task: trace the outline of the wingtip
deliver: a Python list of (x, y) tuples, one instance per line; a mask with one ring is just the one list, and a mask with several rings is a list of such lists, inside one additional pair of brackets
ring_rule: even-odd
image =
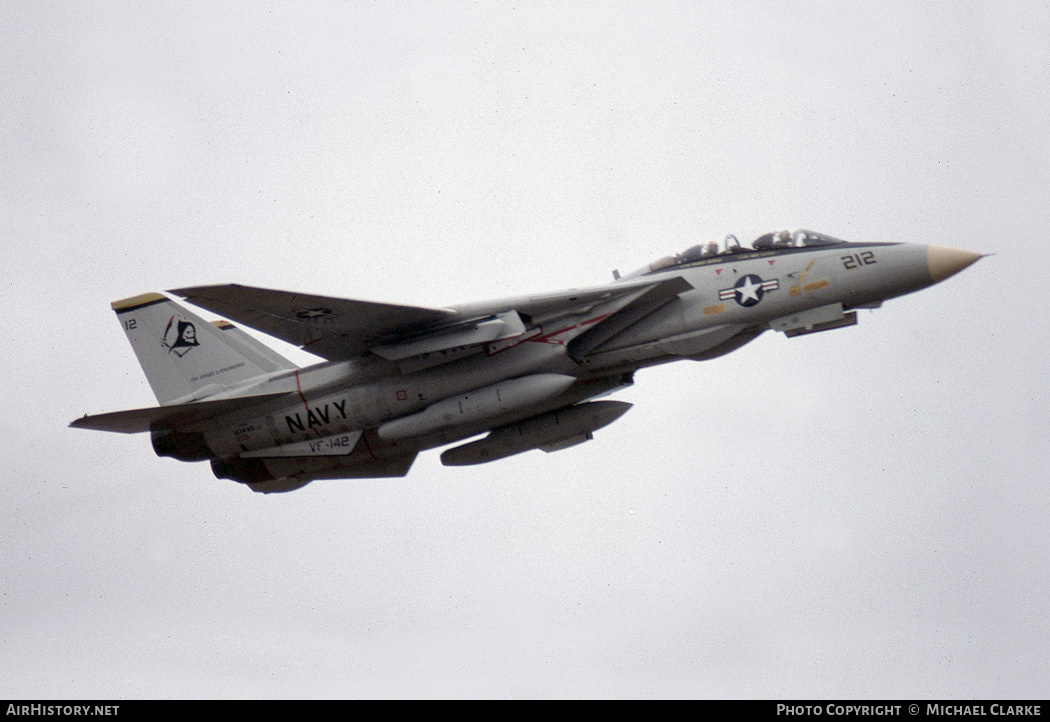
[(184, 299), (191, 296), (202, 287), (199, 286), (195, 287), (187, 287), (176, 289), (170, 289), (165, 292)]
[[(193, 286), (167, 290), (166, 292), (180, 297), (186, 299), (213, 291), (218, 291), (232, 289), (246, 289), (252, 291), (257, 291), (272, 292), (268, 289), (264, 289), (235, 283), (227, 283), (225, 284), (212, 284)], [(279, 293), (281, 291), (272, 291)]]

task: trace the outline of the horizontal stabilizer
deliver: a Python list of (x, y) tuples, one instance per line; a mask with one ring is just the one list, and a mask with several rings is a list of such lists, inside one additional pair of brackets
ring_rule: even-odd
[(151, 407), (84, 416), (70, 423), (70, 427), (125, 433), (136, 433), (149, 431), (158, 428), (169, 428), (198, 422), (223, 414), (253, 406), (258, 403), (287, 395), (283, 392), (216, 400), (209, 400), (155, 407)]

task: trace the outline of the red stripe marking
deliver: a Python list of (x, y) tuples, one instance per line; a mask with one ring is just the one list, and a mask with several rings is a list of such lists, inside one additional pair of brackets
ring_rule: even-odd
[[(492, 356), (501, 353), (529, 341), (536, 339), (538, 335), (542, 335), (541, 331), (537, 329), (533, 335), (527, 337), (523, 334), (513, 338), (519, 339), (514, 343), (494, 351), (489, 351), (487, 355)], [(499, 343), (506, 339), (501, 339), (490, 343)]]
[(369, 454), (373, 460), (379, 460), (372, 450), (367, 438), (367, 432), (363, 432), (361, 437), (361, 441), (364, 442), (365, 447)]
[(541, 336), (528, 339), (529, 341), (555, 344), (564, 346), (564, 342), (559, 340), (548, 340), (555, 336), (565, 333), (572, 330), (596, 323), (608, 317), (611, 314), (604, 314), (576, 324), (549, 333)]
[[(307, 413), (307, 423), (309, 426), (309, 420), (310, 410), (307, 401), (302, 393), (299, 372), (298, 368), (295, 372), (295, 376), (298, 394), (303, 402)], [(318, 438), (322, 436), (318, 430), (314, 427), (310, 427)]]

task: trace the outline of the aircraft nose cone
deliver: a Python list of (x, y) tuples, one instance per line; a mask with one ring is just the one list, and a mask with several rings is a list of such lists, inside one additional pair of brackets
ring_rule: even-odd
[(927, 260), (930, 277), (935, 284), (959, 272), (972, 264), (983, 256), (978, 253), (944, 246), (930, 245), (927, 251)]

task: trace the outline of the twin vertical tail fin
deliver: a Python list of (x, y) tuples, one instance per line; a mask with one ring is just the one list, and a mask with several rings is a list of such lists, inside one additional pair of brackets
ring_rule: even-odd
[(111, 303), (126, 333), (153, 391), (161, 404), (192, 401), (260, 375), (278, 370), (297, 368), (294, 364), (230, 324), (223, 322), (209, 323), (160, 293), (150, 293)]

